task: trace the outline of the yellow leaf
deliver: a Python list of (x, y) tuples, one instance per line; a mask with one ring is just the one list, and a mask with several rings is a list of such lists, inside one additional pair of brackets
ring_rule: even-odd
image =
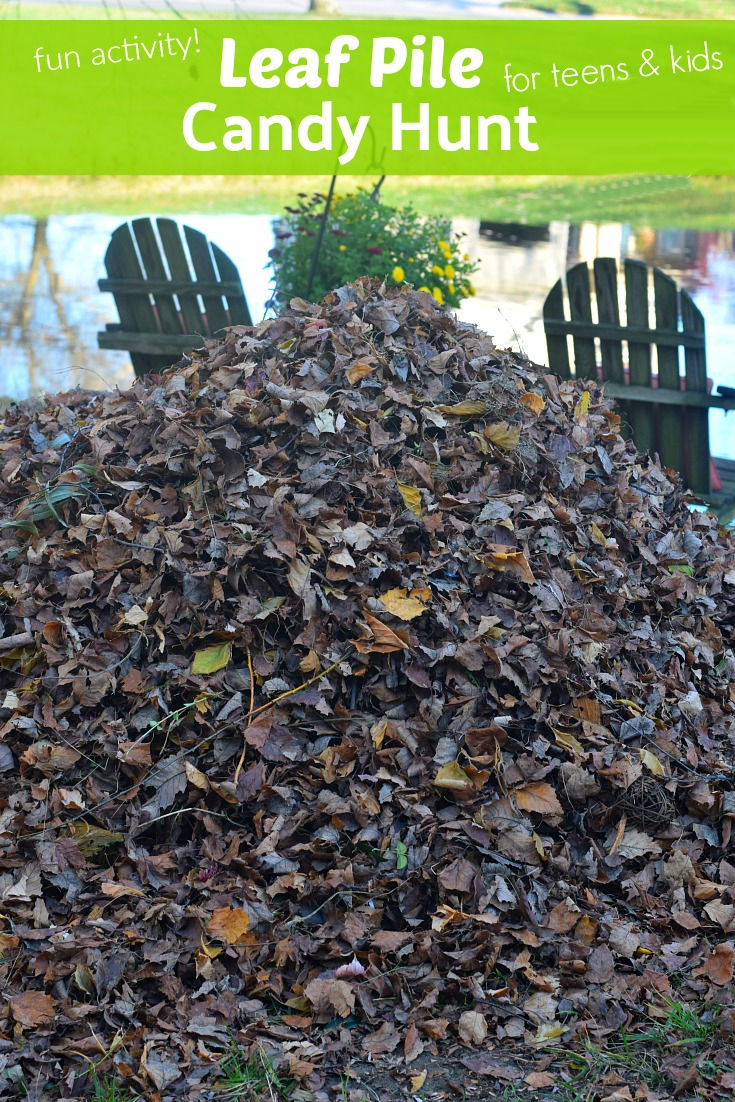
[(639, 751), (641, 762), (651, 773), (657, 776), (661, 776), (665, 774), (664, 766), (655, 754), (644, 748), (640, 748)]
[(406, 506), (410, 510), (418, 517), (422, 516), (421, 499), (420, 491), (416, 488), (397, 481), (397, 485)]
[(580, 941), (584, 944), (589, 946), (593, 944), (596, 938), (599, 927), (598, 923), (587, 915), (583, 915), (577, 925), (575, 931), (575, 939)]
[(590, 392), (585, 390), (576, 405), (574, 411), (574, 417), (577, 422), (581, 422), (586, 418), (590, 403)]
[(410, 1078), (410, 1085), (411, 1093), (414, 1094), (418, 1093), (424, 1085), (427, 1077), (427, 1072), (425, 1068), (424, 1070)]
[(306, 656), (299, 664), (299, 668), (302, 673), (310, 674), (314, 674), (318, 672), (320, 668), (320, 662), (317, 653), (311, 648)]
[(590, 530), (590, 534), (593, 541), (603, 547), (607, 546), (607, 540), (604, 534), (596, 523), (592, 522)]
[(523, 810), (553, 816), (563, 816), (563, 810), (551, 785), (546, 782), (539, 781), (530, 783), (512, 791), (518, 807)]
[(483, 414), (487, 408), (486, 402), (469, 400), (453, 405), (439, 405), (435, 407), (435, 410), (446, 415), (455, 416), (474, 416)]
[(532, 839), (536, 850), (539, 856), (543, 861), (547, 860), (547, 855), (543, 845), (543, 841), (536, 831), (532, 831)]
[(469, 776), (456, 760), (440, 767), (437, 772), (433, 782), (436, 787), (457, 791), (471, 791), (475, 786)]
[(625, 698), (616, 698), (615, 703), (626, 706), (637, 714), (643, 714), (643, 710), (641, 706), (633, 700)]
[(567, 1027), (560, 1025), (555, 1022), (544, 1022), (539, 1027), (537, 1034), (530, 1040), (529, 1044), (541, 1044), (552, 1039), (563, 1035)]
[(210, 960), (215, 958), (221, 954), (222, 948), (205, 942), (202, 934), (201, 941), (201, 948), (204, 953)]
[(506, 571), (516, 576), (520, 579), (530, 584), (534, 584), (536, 580), (524, 553), (516, 551), (506, 552), (492, 552), (486, 557), (482, 557), (480, 561), (492, 569)]
[(425, 604), (415, 596), (408, 596), (405, 588), (395, 588), (388, 591), (379, 598), (381, 604), (392, 614), (403, 620), (408, 621), (422, 614), (426, 609)]
[(241, 941), (249, 929), (250, 923), (249, 918), (245, 911), (239, 908), (224, 907), (214, 911), (206, 924), (206, 928), (211, 936), (232, 945)]
[(585, 751), (581, 744), (571, 733), (552, 728), (557, 744), (561, 746), (565, 749), (575, 754), (583, 755)]
[(506, 450), (511, 450), (517, 446), (519, 442), (521, 429), (520, 425), (511, 425), (505, 421), (500, 422), (488, 425), (484, 428), (483, 433), (484, 437), (492, 443)]
[(439, 932), (443, 931), (448, 925), (469, 919), (470, 915), (455, 909), (446, 904), (440, 904), (437, 911), (432, 917), (432, 929)]
[(344, 372), (351, 385), (353, 385), (371, 373), (374, 369), (375, 365), (364, 359), (358, 359)]
[(208, 674), (213, 673), (227, 666), (230, 660), (232, 643), (223, 643), (202, 649), (196, 652), (191, 670), (192, 674)]
[(533, 392), (528, 392), (521, 395), (520, 402), (536, 416), (540, 414), (546, 406), (546, 402), (540, 395)]
[(377, 721), (370, 729), (371, 738), (376, 749), (380, 749), (386, 735), (388, 727), (388, 720), (384, 718)]
[(210, 705), (210, 701), (212, 698), (211, 694), (205, 693), (200, 693), (195, 698), (193, 703), (198, 713), (204, 715), (209, 711)]
[(208, 779), (204, 773), (187, 760), (184, 762), (187, 779), (191, 784), (205, 792), (209, 791), (210, 785)]

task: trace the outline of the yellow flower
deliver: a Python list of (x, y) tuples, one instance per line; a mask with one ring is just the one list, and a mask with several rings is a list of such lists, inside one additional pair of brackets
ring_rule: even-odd
[(451, 259), (452, 254), (451, 249), (447, 248), (447, 249), (442, 250), (444, 258), (448, 260)]
[(455, 290), (455, 288), (453, 280), (449, 279), (447, 284), (448, 290), (450, 294), (454, 294)]
[(469, 261), (470, 259), (468, 252), (462, 255), (464, 256), (463, 257), (464, 261)]
[(405, 274), (404, 270), (401, 266), (397, 265), (392, 272), (392, 276), (393, 280), (397, 283), (402, 283), (405, 278)]
[(340, 244), (339, 247), (339, 251), (344, 251), (346, 250), (346, 246), (344, 244)]
[(419, 287), (418, 290), (422, 292), (430, 293), (428, 287), (424, 285), (424, 286)]
[(433, 297), (438, 304), (443, 304), (444, 298), (441, 289), (438, 287), (434, 287), (431, 292)]
[(431, 269), (431, 273), (438, 276), (444, 276), (444, 269), (438, 265), (434, 265)]
[(444, 269), (444, 273), (448, 279), (453, 279), (456, 273), (454, 267), (449, 263)]
[(469, 293), (470, 295), (474, 295), (476, 294), (476, 290), (474, 285), (470, 282), (469, 281), (468, 287)]
[(449, 247), (447, 242), (443, 240), (439, 240), (441, 241), (438, 241), (438, 247), (443, 251), (447, 249)]
[(409, 263), (414, 263), (414, 257), (409, 257), (408, 260)]

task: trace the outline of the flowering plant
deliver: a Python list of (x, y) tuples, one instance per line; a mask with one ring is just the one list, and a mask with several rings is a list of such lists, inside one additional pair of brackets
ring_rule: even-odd
[[(437, 302), (455, 307), (475, 292), (470, 277), (478, 266), (462, 249), (460, 236), (452, 233), (449, 219), (433, 216), (421, 216), (410, 206), (397, 208), (380, 203), (364, 188), (354, 193), (333, 196), (309, 298), (318, 300), (331, 290), (363, 275), (378, 276), (400, 285), (405, 283), (432, 294)], [(276, 230), (276, 244), (270, 254), (276, 284), (274, 298), (280, 304), (294, 296), (305, 297), (313, 254), (327, 197), (320, 192), (309, 196), (301, 193), (297, 207), (288, 207)]]

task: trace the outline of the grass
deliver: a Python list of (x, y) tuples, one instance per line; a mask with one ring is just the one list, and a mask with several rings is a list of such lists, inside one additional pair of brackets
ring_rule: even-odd
[(686, 0), (686, 4), (679, 0), (505, 0), (503, 7), (507, 9), (515, 9), (560, 15), (585, 17), (594, 16), (610, 17), (617, 16), (650, 19), (733, 19), (733, 9), (731, 0)]
[(100, 1080), (95, 1074), (93, 1081), (94, 1093), (91, 1098), (91, 1102), (136, 1102), (139, 1096), (133, 1094), (125, 1088), (121, 1087), (115, 1078), (110, 1075), (106, 1076), (104, 1080)]
[(281, 1076), (260, 1047), (250, 1057), (234, 1042), (221, 1064), (221, 1076), (217, 1082), (218, 1096), (228, 1100), (246, 1099), (255, 1102), (283, 1102), (290, 1097), (293, 1083), (288, 1078)]
[[(551, 221), (618, 221), (657, 228), (732, 229), (732, 177), (641, 176), (538, 177), (388, 177), (380, 191), (385, 202), (397, 205), (410, 202), (423, 213), (474, 217), (486, 221), (544, 224)], [(323, 177), (135, 176), (127, 177), (7, 176), (0, 185), (0, 215), (22, 214), (36, 217), (84, 212), (109, 213), (117, 215), (203, 213), (276, 214), (301, 191), (325, 189), (329, 180)], [(339, 188), (343, 192), (374, 183), (371, 177), (340, 177)]]
[[(721, 1069), (711, 1058), (707, 1060), (717, 1036), (719, 1017), (719, 1006), (692, 1006), (671, 1000), (665, 1003), (663, 1019), (652, 1019), (646, 1029), (630, 1031), (622, 1028), (601, 1047), (588, 1042), (578, 1051), (568, 1051), (560, 1058), (565, 1066), (554, 1089), (561, 1102), (594, 1102), (609, 1090), (609, 1076), (614, 1073), (631, 1087), (643, 1085), (653, 1090), (669, 1090), (672, 1084), (665, 1070), (665, 1060), (680, 1051), (689, 1064), (698, 1057), (700, 1074), (706, 1077), (716, 1075)], [(510, 1094), (506, 1102), (510, 1102), (517, 1096)]]
[[(95, 7), (72, 3), (20, 3), (16, 0), (0, 1), (0, 18), (49, 19), (173, 19), (272, 18), (307, 19), (320, 17), (311, 13), (278, 13), (276, 4), (262, 0), (262, 12), (240, 12), (235, 1), (228, 6), (222, 2), (220, 12), (209, 9), (178, 11), (175, 2), (161, 2), (138, 8), (126, 8), (124, 0), (104, 0)], [(659, 19), (679, 18), (696, 19), (732, 19), (732, 0), (650, 0), (504, 0), (503, 8), (579, 17), (592, 16)], [(368, 19), (370, 15), (359, 15), (360, 19)], [(335, 2), (339, 10), (339, 0)]]

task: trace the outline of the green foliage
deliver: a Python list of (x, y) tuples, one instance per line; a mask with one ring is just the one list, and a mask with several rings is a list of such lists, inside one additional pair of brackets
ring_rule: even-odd
[(101, 1080), (94, 1074), (93, 1081), (94, 1094), (92, 1096), (92, 1102), (134, 1102), (138, 1096), (132, 1094), (126, 1089), (120, 1086), (116, 1079), (111, 1075), (106, 1076), (104, 1080)]
[(88, 464), (78, 463), (67, 471), (53, 486), (47, 484), (35, 495), (24, 502), (13, 519), (0, 522), (0, 528), (16, 528), (38, 538), (37, 522), (53, 518), (63, 527), (67, 526), (56, 507), (72, 499), (86, 500), (93, 495), (91, 481), (98, 476), (96, 468)]
[(292, 1086), (291, 1081), (280, 1076), (269, 1059), (260, 1048), (249, 1057), (238, 1044), (233, 1043), (221, 1066), (221, 1076), (217, 1084), (219, 1095), (229, 1100), (244, 1099), (251, 1099), (255, 1102), (267, 1099), (271, 1102), (283, 1102), (289, 1097)]
[(721, 1069), (715, 1062), (705, 1059), (717, 1035), (720, 1009), (717, 1005), (699, 1006), (666, 1000), (666, 1018), (652, 1020), (645, 1030), (629, 1030), (623, 1027), (600, 1048), (588, 1041), (581, 1051), (567, 1051), (562, 1058), (567, 1072), (560, 1078), (557, 1087), (562, 1102), (589, 1102), (602, 1096), (602, 1086), (611, 1070), (631, 1086), (643, 1084), (652, 1089), (663, 1089), (669, 1082), (664, 1067), (665, 1057), (683, 1046), (689, 1058), (697, 1057), (700, 1075), (716, 1075)]
[[(462, 249), (460, 237), (452, 234), (450, 219), (437, 216), (421, 216), (411, 206), (391, 207), (379, 202), (367, 190), (359, 189), (354, 193), (334, 196), (329, 214), (309, 297), (317, 302), (333, 289), (364, 275), (386, 278), (394, 284), (406, 283), (429, 292), (441, 303), (455, 307), (474, 292), (470, 277), (477, 266)], [(306, 297), (309, 272), (326, 201), (324, 193), (315, 193), (310, 197), (301, 192), (298, 207), (288, 207), (277, 234), (277, 243), (270, 255), (276, 283), (276, 301), (283, 303), (295, 296)]]

